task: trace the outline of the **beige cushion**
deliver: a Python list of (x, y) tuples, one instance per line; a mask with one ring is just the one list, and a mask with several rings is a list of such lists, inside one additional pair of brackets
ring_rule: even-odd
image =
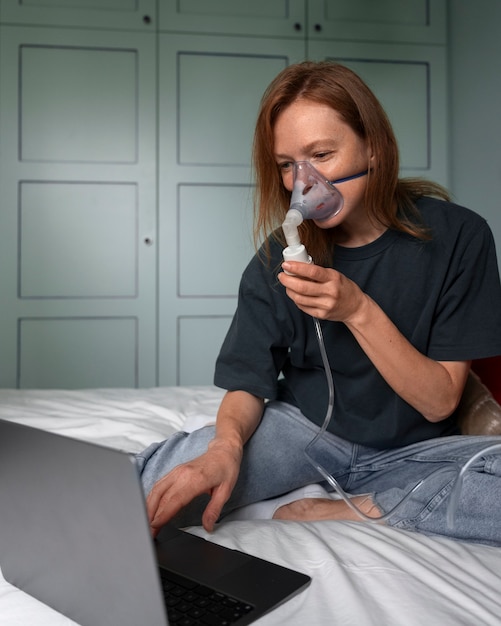
[(482, 383), (480, 379), (474, 372), (470, 372), (461, 401), (458, 408), (459, 420), (462, 434), (473, 435), (501, 435), (501, 407), (496, 401), (488, 389)]

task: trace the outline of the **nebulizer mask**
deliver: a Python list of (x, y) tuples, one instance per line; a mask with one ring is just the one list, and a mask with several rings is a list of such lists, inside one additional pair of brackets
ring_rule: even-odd
[(367, 174), (367, 170), (348, 177), (331, 182), (321, 175), (309, 161), (297, 161), (292, 164), (293, 172), (293, 187), (289, 209), (282, 225), (283, 231), (288, 245), (283, 252), (284, 259), (306, 262), (312, 262), (300, 240), (297, 227), (306, 219), (311, 219), (322, 222), (335, 216), (343, 209), (343, 197), (335, 185)]
[[(334, 181), (329, 181), (318, 172), (310, 162), (306, 161), (293, 162), (293, 187), (289, 209), (281, 226), (288, 246), (282, 251), (284, 260), (311, 263), (311, 258), (300, 240), (298, 228), (304, 219), (311, 219), (321, 223), (337, 215), (343, 208), (343, 197), (336, 185), (367, 175), (368, 170)], [(472, 457), (462, 468), (454, 463), (449, 467), (441, 467), (421, 480), (387, 513), (378, 517), (370, 517), (358, 508), (336, 480), (314, 457), (312, 450), (317, 442), (325, 433), (333, 415), (334, 407), (334, 384), (331, 369), (325, 347), (321, 325), (317, 318), (313, 318), (314, 325), (328, 386), (328, 404), (323, 424), (314, 438), (309, 442), (304, 451), (307, 459), (329, 485), (361, 519), (373, 523), (386, 521), (428, 480), (440, 473), (455, 473), (456, 477), (450, 496), (447, 517), (448, 526), (452, 527), (465, 474), (474, 461), (484, 454), (499, 450), (501, 443), (489, 446)]]

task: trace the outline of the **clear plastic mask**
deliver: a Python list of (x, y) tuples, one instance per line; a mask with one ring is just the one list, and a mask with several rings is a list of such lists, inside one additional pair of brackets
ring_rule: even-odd
[(293, 188), (291, 198), (290, 209), (295, 209), (299, 211), (304, 219), (325, 220), (337, 215), (341, 210), (343, 206), (343, 196), (334, 185), (323, 177), (314, 167), (310, 162), (306, 161), (293, 162)]

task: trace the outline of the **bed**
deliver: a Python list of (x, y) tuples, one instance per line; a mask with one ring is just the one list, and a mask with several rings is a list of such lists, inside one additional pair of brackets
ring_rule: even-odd
[[(191, 532), (227, 546), (243, 550), (307, 573), (313, 578), (308, 589), (257, 622), (263, 625), (296, 625), (416, 626), (425, 624), (445, 626), (501, 625), (501, 548), (456, 542), (444, 538), (428, 537), (382, 526), (353, 522), (280, 522), (269, 519), (270, 508), (267, 503), (222, 522), (210, 537), (201, 527), (190, 528)], [(180, 429), (191, 430), (213, 421), (223, 392), (215, 387), (170, 387), (136, 390), (129, 389), (59, 390), (0, 390), (0, 417), (134, 453)], [(74, 622), (10, 585), (0, 574), (0, 626), (74, 626)], [(470, 422), (469, 428), (488, 428), (492, 434), (501, 432), (501, 411), (498, 404), (476, 375), (469, 383), (468, 397), (464, 404), (465, 422)], [(322, 488), (314, 485), (298, 495), (316, 495)]]

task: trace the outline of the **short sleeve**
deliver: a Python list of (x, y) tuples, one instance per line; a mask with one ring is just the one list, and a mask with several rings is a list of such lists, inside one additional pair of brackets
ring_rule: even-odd
[(290, 321), (283, 310), (283, 288), (276, 278), (276, 274), (256, 255), (244, 272), (239, 289), (237, 309), (222, 347), (216, 363), (214, 383), (218, 386), (228, 390), (243, 390), (262, 398), (275, 399), (278, 391), (277, 380), (288, 353), (291, 333)]
[(476, 223), (465, 225), (461, 237), (457, 239), (437, 305), (435, 320), (431, 333), (429, 357), (439, 360), (467, 360), (492, 356), (501, 353), (501, 289), (494, 240), (490, 229), (484, 220), (478, 220)]

